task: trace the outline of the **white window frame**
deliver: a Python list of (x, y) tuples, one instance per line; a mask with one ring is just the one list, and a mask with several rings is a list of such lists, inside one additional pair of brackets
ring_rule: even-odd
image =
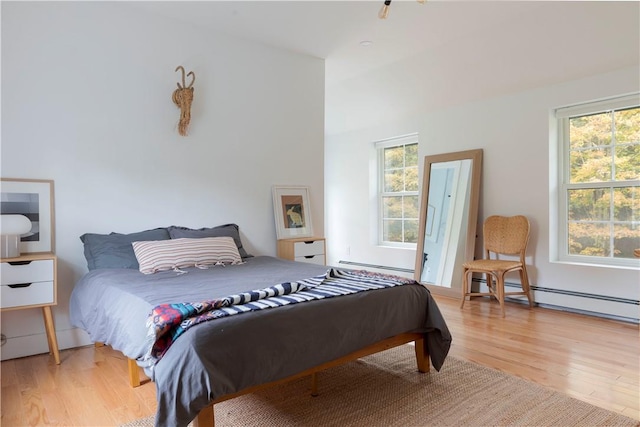
[(570, 149), (569, 122), (571, 118), (640, 106), (640, 94), (636, 93), (627, 95), (555, 109), (552, 113), (550, 122), (552, 149), (555, 144), (557, 160), (553, 158), (554, 149), (551, 152), (550, 173), (555, 167), (556, 179), (551, 181), (550, 190), (551, 199), (550, 226), (550, 246), (551, 261), (586, 265), (623, 268), (640, 269), (640, 260), (623, 258), (576, 255), (569, 254), (568, 241), (568, 191), (573, 189), (588, 188), (616, 188), (640, 186), (640, 180), (628, 181), (616, 181), (597, 183), (570, 183)]
[[(394, 147), (407, 145), (418, 144), (418, 133), (405, 135), (391, 138), (374, 142), (376, 152), (378, 168), (377, 169), (377, 179), (378, 189), (377, 193), (378, 229), (378, 245), (383, 246), (404, 248), (416, 250), (417, 243), (403, 242), (393, 242), (384, 240), (384, 228), (383, 223), (384, 219), (383, 212), (384, 212), (383, 199), (386, 196), (414, 196), (419, 197), (419, 188), (420, 182), (418, 182), (418, 188), (416, 191), (407, 191), (396, 193), (384, 192), (384, 173), (385, 169), (384, 160), (384, 149)], [(420, 162), (418, 161), (417, 167), (420, 168)], [(404, 222), (403, 224), (403, 237), (404, 235)], [(418, 174), (418, 181), (420, 179)]]

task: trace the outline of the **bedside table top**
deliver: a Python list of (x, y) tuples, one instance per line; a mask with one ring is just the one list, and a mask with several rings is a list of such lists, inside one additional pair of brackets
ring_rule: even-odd
[(19, 257), (5, 258), (0, 258), (0, 262), (12, 262), (29, 261), (40, 260), (55, 259), (57, 258), (55, 254), (51, 252), (43, 252), (41, 253), (23, 253)]
[(283, 239), (278, 239), (278, 242), (302, 242), (309, 241), (326, 240), (326, 238), (324, 237), (320, 237), (316, 236), (314, 237), (299, 237)]

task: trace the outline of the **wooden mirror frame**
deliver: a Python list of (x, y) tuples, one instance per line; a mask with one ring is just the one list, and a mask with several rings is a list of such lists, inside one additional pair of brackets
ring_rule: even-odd
[[(474, 260), (477, 226), (483, 149), (470, 150), (426, 156), (424, 160), (423, 181), (421, 191), (420, 216), (414, 275), (415, 280), (421, 283), (427, 220), (427, 213), (429, 193), (429, 186), (431, 175), (431, 168), (433, 164), (468, 159), (472, 160), (470, 181), (469, 205), (466, 244), (464, 254), (465, 260)], [(450, 286), (444, 286), (422, 283), (435, 293), (453, 297), (459, 299), (461, 285), (454, 287), (452, 282)], [(461, 269), (461, 262), (456, 262), (454, 269)]]

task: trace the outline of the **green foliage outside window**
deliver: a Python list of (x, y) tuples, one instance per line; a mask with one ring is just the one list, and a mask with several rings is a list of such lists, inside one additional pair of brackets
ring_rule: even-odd
[(640, 179), (640, 107), (591, 115), (569, 118), (569, 183), (567, 191), (568, 203), (568, 222), (569, 254), (602, 257), (634, 258), (633, 250), (640, 247), (640, 187), (636, 184)]

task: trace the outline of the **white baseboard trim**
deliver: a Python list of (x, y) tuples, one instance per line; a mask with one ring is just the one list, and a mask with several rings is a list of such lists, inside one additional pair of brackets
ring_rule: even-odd
[[(49, 353), (46, 334), (44, 333), (8, 338), (6, 343), (0, 347), (0, 360), (6, 360), (40, 354)], [(60, 350), (85, 346), (92, 344), (88, 335), (82, 329), (72, 328), (73, 329), (61, 330), (56, 331), (58, 346)], [(61, 353), (61, 361), (64, 362), (64, 358)]]

